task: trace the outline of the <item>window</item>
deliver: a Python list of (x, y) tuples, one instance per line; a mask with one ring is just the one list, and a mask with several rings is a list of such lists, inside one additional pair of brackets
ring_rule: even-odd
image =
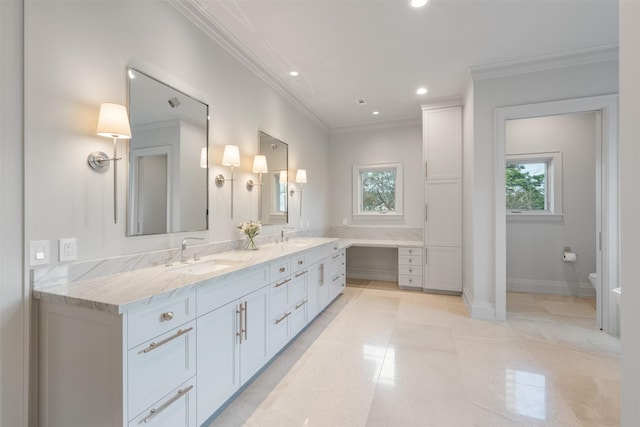
[(506, 155), (505, 179), (506, 187), (506, 210), (508, 215), (515, 215), (560, 216), (562, 212), (562, 179), (561, 168), (562, 162), (561, 153), (557, 152), (526, 154)]
[(371, 217), (375, 216), (386, 215), (393, 217), (402, 216), (403, 212), (402, 188), (402, 180), (403, 176), (402, 163), (388, 163), (384, 164), (353, 165), (353, 188), (354, 192), (353, 211), (353, 216), (367, 216)]

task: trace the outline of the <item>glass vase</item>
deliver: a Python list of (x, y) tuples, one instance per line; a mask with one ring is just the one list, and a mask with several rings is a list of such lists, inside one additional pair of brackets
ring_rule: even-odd
[(246, 250), (257, 250), (258, 248), (254, 240), (254, 237), (247, 236)]

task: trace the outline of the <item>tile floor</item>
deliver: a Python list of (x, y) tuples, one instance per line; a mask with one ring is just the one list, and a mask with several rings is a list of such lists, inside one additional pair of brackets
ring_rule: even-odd
[(356, 282), (318, 317), (252, 384), (215, 419), (211, 426), (312, 426), (327, 427), (350, 426), (490, 426), (619, 426), (620, 397), (619, 341), (595, 329), (595, 311), (592, 300), (545, 295), (508, 294), (508, 322), (495, 322), (470, 319), (460, 297), (435, 295), (389, 289), (389, 284)]

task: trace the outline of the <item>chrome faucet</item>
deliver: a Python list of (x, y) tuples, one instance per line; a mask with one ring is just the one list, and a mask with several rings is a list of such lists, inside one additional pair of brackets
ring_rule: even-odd
[(186, 263), (186, 259), (184, 257), (184, 251), (186, 250), (187, 246), (187, 240), (205, 240), (204, 238), (200, 237), (184, 237), (181, 244), (180, 258), (180, 262), (182, 263)]
[[(281, 243), (284, 243), (285, 241), (285, 230), (295, 230), (295, 227), (290, 226), (286, 226), (281, 228)], [(288, 241), (288, 236), (286, 240)]]

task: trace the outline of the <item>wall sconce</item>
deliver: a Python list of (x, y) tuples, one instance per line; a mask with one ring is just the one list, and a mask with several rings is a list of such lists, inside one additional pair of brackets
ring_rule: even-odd
[(207, 147), (202, 147), (201, 151), (200, 162), (200, 167), (203, 168), (207, 168), (208, 166), (208, 154)]
[[(262, 155), (255, 155), (254, 160), (252, 172), (259, 174), (259, 180), (257, 185), (262, 187), (262, 173), (267, 173), (268, 171), (266, 156)], [(252, 191), (253, 187), (256, 185), (251, 179), (246, 182), (246, 187), (248, 191)]]
[(109, 162), (113, 161), (114, 166), (113, 171), (114, 183), (113, 187), (114, 199), (114, 224), (117, 224), (117, 160), (122, 159), (117, 157), (117, 139), (131, 139), (131, 133), (128, 114), (125, 106), (111, 103), (101, 103), (96, 134), (100, 136), (109, 137), (113, 138), (113, 157), (109, 158), (106, 153), (99, 151), (91, 152), (88, 157), (87, 161), (90, 167), (99, 172), (105, 172), (108, 168)]
[(296, 192), (300, 193), (300, 216), (302, 216), (302, 195), (303, 191), (302, 188), (304, 183), (307, 183), (307, 178), (306, 169), (298, 169), (296, 173), (296, 175), (295, 182), (300, 184), (300, 188), (299, 190), (291, 189), (290, 192), (291, 197), (293, 197)]
[(224, 151), (222, 163), (225, 166), (231, 166), (231, 179), (226, 179), (222, 174), (216, 175), (215, 182), (216, 186), (220, 187), (224, 185), (227, 180), (231, 182), (231, 217), (233, 220), (233, 196), (234, 166), (239, 166), (240, 162), (239, 147), (234, 145), (226, 145)]

